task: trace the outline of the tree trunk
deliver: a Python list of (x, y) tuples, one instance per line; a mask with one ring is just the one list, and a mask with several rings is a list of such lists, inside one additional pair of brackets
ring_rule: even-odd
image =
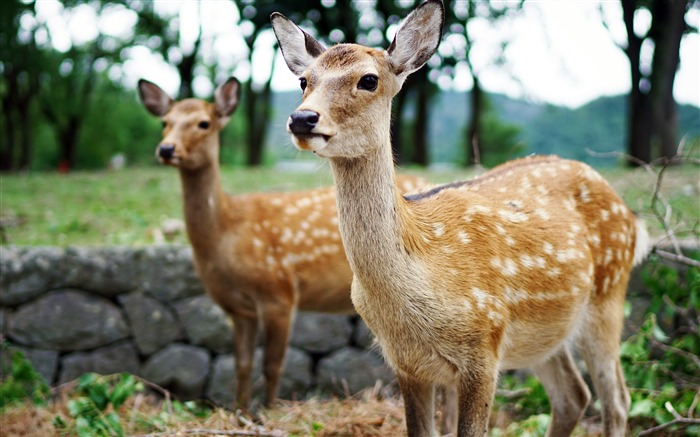
[(247, 129), (247, 151), (246, 166), (259, 166), (263, 164), (264, 148), (270, 117), (272, 102), (271, 83), (275, 65), (275, 57), (273, 57), (268, 78), (262, 90), (259, 92), (254, 91), (252, 75), (246, 86), (246, 115), (248, 124)]
[[(645, 162), (650, 162), (652, 158), (651, 142), (652, 132), (651, 123), (652, 119), (651, 110), (647, 93), (650, 85), (648, 79), (644, 77), (640, 69), (640, 56), (643, 39), (634, 34), (634, 16), (636, 8), (636, 0), (622, 0), (623, 18), (627, 32), (627, 45), (625, 52), (630, 62), (631, 88), (628, 100), (628, 143), (627, 148), (628, 154)], [(629, 161), (629, 165), (637, 165), (633, 162)]]
[(404, 110), (407, 92), (402, 92), (397, 94), (392, 105), (392, 112), (391, 135), (392, 146), (394, 161), (397, 164), (403, 163), (405, 157), (405, 153), (403, 141), (401, 133), (403, 126), (403, 119), (402, 115)]
[[(427, 128), (429, 117), (428, 105), (429, 101), (429, 88), (430, 84), (427, 80), (427, 75), (426, 80), (419, 83), (416, 88), (416, 117), (414, 125), (414, 144), (412, 158), (413, 163), (423, 166), (428, 166)], [(427, 72), (427, 69), (422, 70)]]
[(653, 127), (660, 146), (660, 153), (662, 157), (670, 159), (675, 156), (678, 144), (677, 133), (678, 124), (676, 104), (673, 95), (673, 87), (675, 76), (679, 63), (679, 51), (682, 36), (686, 29), (685, 16), (687, 1), (656, 1), (653, 5), (653, 21), (650, 33), (655, 42), (652, 77), (650, 95), (653, 118)]
[(480, 85), (480, 82), (477, 76), (473, 76), (473, 87), (469, 95), (471, 112), (465, 140), (466, 164), (478, 165), (481, 161), (481, 121), (483, 113), (483, 92)]

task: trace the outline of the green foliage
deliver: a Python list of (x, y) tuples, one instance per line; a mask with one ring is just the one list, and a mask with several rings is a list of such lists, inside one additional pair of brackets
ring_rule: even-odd
[(526, 148), (524, 143), (519, 141), (521, 131), (520, 127), (514, 124), (503, 121), (494, 110), (490, 109), (483, 116), (482, 123), (481, 164), (488, 168), (492, 168), (517, 156), (522, 155)]
[[(651, 293), (649, 312), (638, 332), (621, 344), (621, 358), (632, 401), (630, 414), (636, 432), (674, 420), (673, 410), (682, 417), (689, 417), (693, 403), (700, 394), (700, 338), (697, 325), (693, 321), (700, 313), (700, 270), (692, 267), (682, 274), (675, 268), (653, 261), (643, 271), (643, 278)], [(700, 435), (700, 426), (674, 425), (668, 430), (682, 430), (687, 435)], [(657, 319), (657, 315), (663, 322), (664, 329)]]
[(39, 405), (44, 404), (47, 400), (49, 396), (49, 388), (44, 379), (33, 367), (31, 363), (26, 359), (21, 351), (15, 350), (10, 351), (6, 344), (2, 344), (3, 354), (9, 355), (9, 363), (3, 363), (2, 373), (3, 377), (0, 383), (0, 411), (6, 407), (29, 400), (33, 403)]
[(76, 392), (79, 396), (69, 401), (67, 406), (69, 414), (74, 420), (73, 430), (60, 416), (55, 419), (54, 424), (58, 431), (76, 434), (81, 437), (94, 436), (123, 436), (124, 434), (118, 411), (127, 399), (135, 393), (143, 390), (143, 384), (133, 376), (125, 373), (120, 375), (118, 381), (114, 382), (112, 377), (102, 377), (92, 373), (87, 373), (79, 378)]

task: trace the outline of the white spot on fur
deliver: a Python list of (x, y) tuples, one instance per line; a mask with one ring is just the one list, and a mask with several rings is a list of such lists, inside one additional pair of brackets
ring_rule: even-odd
[(545, 242), (543, 247), (543, 251), (547, 254), (551, 255), (554, 251), (554, 248), (552, 244), (548, 242)]
[(600, 211), (601, 219), (604, 221), (608, 221), (610, 216), (610, 212), (609, 211), (605, 209), (601, 209)]
[(436, 237), (440, 237), (443, 235), (444, 235), (445, 230), (444, 229), (444, 225), (441, 223), (437, 223), (433, 224), (433, 232), (435, 236)]
[(590, 195), (590, 191), (587, 185), (583, 183), (579, 184), (580, 195), (581, 201), (585, 203), (589, 202), (591, 200)]
[(457, 237), (461, 243), (466, 244), (470, 243), (470, 238), (466, 232), (462, 231), (458, 231), (457, 233)]
[(507, 210), (499, 210), (498, 213), (501, 217), (514, 223), (520, 223), (528, 220), (527, 214), (520, 212), (515, 212)]
[(545, 210), (541, 208), (538, 208), (534, 211), (537, 216), (544, 220), (549, 220), (550, 218), (550, 214)]

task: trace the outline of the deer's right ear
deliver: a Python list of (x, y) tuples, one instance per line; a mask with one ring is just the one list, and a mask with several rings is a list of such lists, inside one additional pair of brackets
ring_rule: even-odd
[(140, 79), (138, 83), (138, 88), (140, 97), (146, 109), (154, 115), (160, 117), (164, 116), (169, 111), (173, 104), (173, 100), (159, 87), (153, 83), (144, 79)]
[(324, 46), (280, 13), (274, 11), (270, 18), (273, 30), (279, 43), (280, 48), (285, 61), (292, 72), (297, 76), (301, 76), (311, 63), (327, 49)]

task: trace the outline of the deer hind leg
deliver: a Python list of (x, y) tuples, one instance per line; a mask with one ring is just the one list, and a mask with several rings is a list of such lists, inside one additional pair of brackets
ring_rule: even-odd
[(457, 390), (453, 387), (442, 386), (440, 390), (442, 394), (442, 413), (440, 423), (440, 431), (442, 435), (456, 435), (458, 420), (458, 395)]
[(234, 345), (236, 369), (235, 408), (249, 408), (251, 400), (253, 359), (258, 327), (258, 319), (235, 315), (233, 316), (235, 345)]
[(266, 302), (263, 306), (262, 310), (263, 316), (263, 326), (265, 339), (264, 352), (264, 366), (263, 371), (266, 383), (265, 396), (265, 406), (270, 406), (273, 401), (277, 398), (280, 383), (280, 379), (283, 367), (293, 319), (293, 306), (282, 303), (276, 303)]
[(544, 387), (551, 403), (552, 417), (545, 436), (549, 437), (569, 436), (580, 420), (591, 398), (591, 394), (577, 369), (568, 349), (564, 346), (555, 354), (542, 363), (532, 368), (534, 372)]
[(409, 437), (432, 437), (434, 434), (434, 396), (435, 392), (434, 385), (431, 383), (420, 381), (407, 375), (397, 372), (397, 378), (404, 402), (407, 431)]
[[(611, 299), (597, 303), (590, 310), (590, 330), (581, 336), (580, 340), (582, 352), (597, 395), (601, 401), (604, 432), (604, 436), (609, 437), (624, 436), (626, 428), (627, 418), (630, 405), (630, 399), (625, 382), (619, 359), (619, 345), (623, 322), (624, 286), (621, 290), (617, 290), (618, 299)], [(608, 292), (615, 293), (615, 289)]]

